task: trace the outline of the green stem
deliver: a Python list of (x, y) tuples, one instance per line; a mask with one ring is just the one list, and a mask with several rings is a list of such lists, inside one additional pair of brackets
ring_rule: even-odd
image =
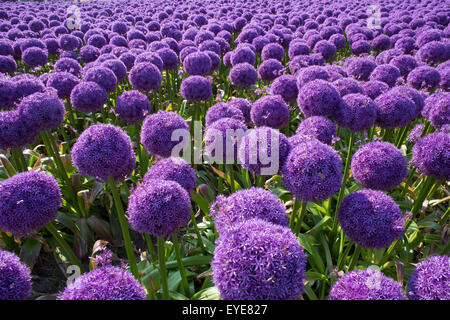
[(352, 271), (356, 265), (358, 261), (361, 251), (361, 247), (359, 245), (355, 244), (355, 249), (350, 263), (348, 271)]
[(182, 280), (185, 296), (190, 297), (190, 293), (188, 280), (186, 275), (186, 271), (183, 265), (181, 256), (180, 247), (178, 240), (178, 238), (176, 232), (173, 235), (173, 243), (175, 251), (177, 261), (179, 270)]
[(411, 171), (405, 183), (405, 187), (404, 187), (402, 192), (400, 196), (400, 199), (404, 199), (405, 196), (408, 190), (409, 185), (410, 185), (416, 171), (416, 170), (415, 166)]
[(446, 222), (446, 221), (448, 218), (450, 214), (450, 207), (448, 207), (444, 214), (442, 216), (439, 223), (442, 227)]
[(305, 201), (300, 201), (300, 213), (296, 224), (295, 227), (294, 233), (297, 235), (301, 230), (301, 226), (303, 222), (304, 216), (306, 215), (307, 209), (307, 202)]
[(46, 229), (51, 233), (54, 238), (58, 243), (69, 258), (71, 262), (79, 267), (81, 272), (83, 273), (84, 271), (82, 264), (71, 248), (60, 234), (53, 224), (52, 222), (51, 222), (46, 225)]
[(230, 184), (231, 192), (232, 193), (236, 192), (235, 191), (234, 174), (233, 166), (234, 165), (230, 164), (228, 165), (227, 165), (229, 173)]
[(338, 262), (338, 271), (342, 269), (344, 265), (350, 251), (353, 245), (353, 243), (351, 242), (349, 242), (345, 250), (342, 255), (342, 256), (339, 257)]
[(419, 212), (422, 207), (424, 201), (430, 190), (435, 182), (435, 178), (428, 176), (423, 183), (423, 185), (417, 198), (414, 202), (414, 204), (411, 210), (412, 214), (413, 214), (412, 218)]
[(144, 235), (149, 252), (151, 260), (151, 263), (156, 267), (157, 258), (156, 253), (154, 249), (153, 243), (149, 235), (145, 233)]
[(28, 167), (24, 158), (22, 150), (19, 148), (13, 148), (15, 149), (11, 149), (11, 154), (17, 167), (18, 171), (23, 172), (28, 171)]
[(108, 178), (108, 183), (112, 193), (116, 207), (117, 212), (124, 240), (125, 246), (126, 251), (130, 266), (131, 272), (138, 281), (140, 278), (134, 253), (129, 232), (128, 225), (123, 207), (119, 193), (113, 177), (111, 174)]
[(199, 228), (198, 227), (197, 223), (196, 218), (193, 211), (192, 212), (192, 208), (190, 211), (192, 223), (193, 223), (194, 229), (197, 236), (198, 244), (198, 245), (204, 253), (205, 251), (205, 246), (202, 239)]
[(165, 261), (165, 239), (162, 237), (158, 237), (158, 251), (159, 263), (161, 282), (162, 289), (163, 293), (163, 297), (166, 301), (170, 299), (168, 285), (168, 284)]

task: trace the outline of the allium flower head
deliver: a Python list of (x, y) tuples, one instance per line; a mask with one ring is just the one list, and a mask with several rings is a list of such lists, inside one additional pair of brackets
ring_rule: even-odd
[(18, 256), (12, 253), (6, 251), (0, 250), (0, 300), (24, 300), (31, 295), (32, 280), (28, 266), (21, 262)]
[(393, 65), (385, 64), (381, 64), (383, 65), (378, 65), (372, 72), (370, 76), (370, 80), (372, 81), (376, 80), (385, 82), (386, 83), (391, 87), (395, 85), (397, 80), (400, 76), (400, 70), (396, 67)]
[(18, 109), (8, 111), (4, 111), (0, 112), (0, 148), (4, 149), (22, 147), (33, 142), (35, 139), (39, 128), (31, 127), (27, 126), (23, 118)]
[(162, 80), (160, 71), (157, 66), (152, 63), (146, 62), (148, 63), (143, 62), (141, 63), (135, 63), (129, 74), (129, 79), (134, 89), (143, 91), (156, 90), (160, 85)]
[(406, 296), (400, 285), (394, 280), (386, 276), (378, 270), (374, 269), (368, 269), (366, 270), (355, 270), (347, 273), (333, 285), (328, 298), (330, 300), (406, 300)]
[(289, 114), (289, 109), (284, 101), (281, 96), (277, 95), (273, 96), (271, 95), (267, 95), (255, 101), (251, 109), (251, 118), (253, 122), (256, 126), (266, 126), (277, 129), (282, 129), (288, 124), (290, 115)]
[(297, 101), (301, 110), (306, 117), (315, 116), (330, 116), (334, 114), (339, 107), (342, 100), (340, 94), (334, 86), (323, 80), (313, 80), (300, 88)]
[(419, 66), (410, 72), (407, 78), (407, 81), (410, 86), (418, 90), (424, 89), (430, 91), (438, 87), (441, 80), (440, 73), (434, 68), (427, 66)]
[(374, 124), (377, 118), (377, 106), (371, 98), (359, 93), (353, 93), (344, 96), (340, 105), (339, 109), (335, 112), (334, 117), (339, 126), (348, 128), (351, 132), (359, 132), (367, 130)]
[(450, 124), (450, 93), (446, 92), (435, 92), (425, 100), (425, 108), (422, 113), (432, 124), (436, 128), (440, 128), (445, 125)]
[(450, 300), (450, 256), (442, 256), (434, 255), (416, 265), (415, 269), (408, 283), (408, 294), (410, 299), (415, 300)]
[(315, 202), (325, 200), (334, 194), (341, 188), (342, 180), (342, 161), (337, 152), (329, 146), (320, 142), (314, 138), (296, 146), (290, 153), (283, 168), (283, 184), (298, 200)]
[(95, 82), (89, 81), (83, 81), (74, 87), (71, 93), (70, 98), (72, 106), (79, 111), (88, 113), (93, 112), (99, 111), (107, 101), (108, 96), (106, 90), (101, 86)]
[(226, 103), (230, 106), (231, 106), (235, 107), (241, 111), (244, 116), (245, 120), (245, 123), (249, 123), (251, 122), (250, 113), (252, 105), (251, 104), (247, 99), (241, 98), (232, 98), (231, 100)]
[(305, 274), (306, 257), (294, 234), (288, 228), (258, 219), (251, 219), (241, 224), (238, 224), (217, 240), (214, 256), (212, 263), (213, 281), (219, 290), (221, 298), (227, 300), (291, 300), (298, 299), (303, 292), (304, 287), (303, 282)]
[(237, 48), (231, 52), (230, 61), (232, 66), (234, 66), (241, 63), (247, 63), (251, 65), (255, 65), (255, 54), (249, 47), (245, 46), (242, 46)]
[(297, 85), (297, 81), (295, 77), (291, 75), (282, 75), (274, 80), (272, 84), (270, 89), (272, 95), (280, 95), (286, 103), (291, 103), (296, 101), (299, 91)]
[(357, 81), (350, 78), (342, 78), (333, 82), (333, 84), (338, 90), (342, 98), (343, 96), (350, 94), (365, 94), (364, 90), (363, 89)]
[(58, 183), (53, 176), (48, 173), (40, 171), (31, 171), (19, 173), (3, 181), (0, 185), (0, 229), (4, 231), (17, 235), (25, 235), (36, 231), (50, 222), (56, 217), (58, 209), (61, 207), (61, 194)]
[(247, 63), (240, 63), (235, 65), (234, 65), (230, 71), (229, 75), (229, 79), (232, 84), (236, 86), (244, 88), (248, 88), (253, 85), (257, 82), (257, 72), (255, 68), (251, 64)]
[(348, 74), (357, 80), (365, 81), (369, 80), (369, 78), (373, 70), (376, 68), (377, 64), (371, 60), (367, 58), (350, 58), (345, 64)]
[(357, 191), (346, 196), (342, 201), (338, 210), (338, 219), (343, 231), (347, 237), (359, 245), (364, 248), (374, 248), (379, 249), (389, 247), (392, 242), (400, 238), (404, 232), (404, 218), (399, 207), (391, 197), (382, 192), (368, 189)]
[(57, 90), (58, 96), (62, 99), (69, 99), (71, 93), (73, 89), (80, 81), (76, 76), (68, 72), (59, 72), (51, 74), (48, 78), (47, 83), (47, 87), (51, 87)]
[(80, 174), (97, 178), (107, 182), (110, 174), (116, 182), (120, 182), (134, 170), (136, 163), (135, 156), (131, 145), (131, 141), (128, 135), (118, 127), (112, 125), (102, 124), (97, 124), (89, 127), (80, 135), (71, 150), (72, 160), (75, 167), (77, 167)]
[(414, 146), (412, 150), (413, 157), (412, 162), (419, 170), (421, 172), (427, 176), (432, 176), (441, 180), (450, 180), (450, 133), (436, 132), (427, 135), (419, 139)]
[(337, 134), (336, 127), (332, 121), (327, 118), (319, 116), (313, 116), (308, 118), (307, 118), (300, 123), (296, 131), (296, 134), (308, 136), (312, 138), (315, 138), (321, 142), (328, 145), (332, 145), (333, 141)]
[(66, 289), (58, 295), (58, 300), (146, 300), (146, 295), (144, 289), (140, 283), (136, 280), (130, 272), (119, 267), (109, 266), (101, 266), (103, 267), (98, 267), (89, 272), (82, 275), (69, 285), (68, 285)]
[(297, 78), (297, 84), (300, 89), (306, 85), (308, 83), (314, 80), (319, 79), (327, 81), (328, 80), (330, 76), (328, 72), (327, 72), (325, 68), (318, 66), (308, 66), (308, 67), (300, 69), (296, 74)]
[(138, 186), (134, 191), (129, 198), (128, 210), (129, 222), (134, 230), (157, 237), (164, 237), (172, 234), (178, 228), (186, 225), (190, 218), (190, 200), (189, 195), (185, 189), (176, 182), (165, 180), (157, 180), (149, 179)]
[(263, 61), (270, 59), (275, 59), (279, 61), (282, 61), (284, 57), (284, 49), (280, 44), (276, 43), (269, 43), (263, 47), (261, 54)]
[(30, 47), (23, 51), (22, 55), (22, 59), (24, 63), (31, 67), (44, 66), (48, 61), (48, 54), (45, 50), (35, 47)]
[(408, 124), (415, 119), (417, 107), (414, 101), (409, 97), (397, 92), (391, 90), (377, 97), (374, 101), (377, 107), (377, 123), (380, 127), (385, 128), (389, 128), (402, 127)]
[(194, 51), (194, 52), (187, 55), (183, 60), (183, 67), (185, 71), (188, 75), (198, 75), (203, 76), (207, 74), (211, 71), (212, 65), (211, 59), (207, 53)]
[(210, 98), (212, 94), (212, 90), (211, 83), (205, 78), (201, 76), (193, 75), (195, 76), (190, 76), (184, 79), (181, 84), (181, 88), (180, 92), (184, 99), (189, 101), (196, 102), (206, 101)]
[(119, 118), (128, 123), (135, 123), (144, 119), (147, 114), (151, 112), (151, 105), (146, 95), (143, 94), (136, 90), (131, 90), (129, 91), (125, 91), (117, 97), (115, 108), (115, 112)]
[(266, 81), (271, 81), (278, 77), (279, 76), (281, 76), (284, 71), (284, 67), (283, 66), (278, 60), (274, 59), (268, 59), (264, 61), (263, 61), (258, 68), (258, 75), (261, 80)]

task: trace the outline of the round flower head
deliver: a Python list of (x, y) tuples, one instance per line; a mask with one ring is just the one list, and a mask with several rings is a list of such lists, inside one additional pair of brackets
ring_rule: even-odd
[(278, 77), (279, 76), (284, 72), (284, 68), (282, 64), (278, 60), (274, 59), (270, 59), (263, 61), (258, 68), (258, 75), (261, 80), (266, 81), (271, 81)]
[(116, 182), (120, 182), (134, 170), (136, 162), (135, 156), (131, 145), (131, 141), (128, 135), (118, 127), (112, 125), (102, 124), (97, 124), (89, 127), (80, 135), (71, 150), (72, 160), (74, 165), (82, 175), (98, 178), (108, 183), (108, 177), (112, 176)]
[(212, 94), (212, 90), (211, 83), (205, 78), (201, 76), (189, 76), (182, 81), (181, 85), (181, 89), (180, 91), (183, 98), (189, 101), (195, 102), (208, 101)]
[(405, 178), (408, 173), (407, 165), (407, 161), (403, 153), (392, 144), (387, 142), (372, 142), (363, 144), (353, 156), (351, 166), (353, 178), (366, 188), (380, 190), (391, 190), (400, 184)]
[(231, 118), (239, 120), (243, 122), (245, 121), (245, 119), (241, 111), (238, 109), (225, 103), (219, 102), (214, 105), (207, 110), (205, 118), (205, 122), (206, 126), (210, 125), (214, 122), (220, 119), (225, 118)]
[(57, 72), (68, 72), (78, 77), (80, 75), (82, 68), (80, 64), (75, 60), (71, 58), (61, 58), (56, 62), (54, 66), (54, 70)]
[(296, 73), (297, 79), (297, 84), (300, 89), (308, 83), (314, 80), (319, 79), (327, 81), (330, 76), (328, 72), (323, 68), (318, 66), (310, 66), (299, 70), (297, 74)]
[(230, 61), (232, 66), (234, 66), (241, 63), (247, 63), (253, 66), (255, 63), (255, 54), (250, 48), (245, 46), (242, 46), (237, 48), (231, 52)]
[(350, 58), (345, 64), (346, 70), (350, 76), (351, 76), (357, 80), (365, 81), (369, 80), (369, 78), (373, 70), (376, 68), (377, 64), (371, 60), (367, 58)]
[(158, 50), (157, 51), (158, 56), (159, 55), (163, 62), (163, 70), (170, 70), (175, 69), (178, 65), (178, 57), (177, 55), (172, 49), (168, 48), (162, 48)]
[(374, 81), (375, 80), (381, 81), (387, 83), (391, 88), (395, 85), (397, 80), (400, 76), (400, 70), (396, 67), (392, 65), (386, 64), (382, 64), (384, 65), (378, 65), (373, 71), (370, 76), (370, 80)]
[(7, 80), (0, 79), (0, 109), (5, 109), (13, 107), (16, 99), (17, 97), (17, 88), (15, 82)]
[(98, 267), (89, 272), (83, 274), (73, 282), (62, 292), (58, 296), (58, 300), (145, 300), (146, 296), (145, 291), (141, 284), (136, 280), (130, 272), (119, 267), (116, 267), (109, 265)]
[(369, 54), (371, 47), (369, 43), (367, 41), (363, 40), (359, 40), (352, 43), (351, 44), (351, 50), (352, 54), (357, 55)]
[(436, 64), (443, 61), (448, 57), (446, 51), (448, 49), (444, 43), (439, 41), (432, 41), (427, 43), (418, 50), (417, 55), (418, 59), (431, 65)]
[(338, 109), (342, 100), (338, 91), (334, 86), (323, 80), (318, 79), (307, 83), (307, 84), (300, 88), (297, 102), (301, 110), (306, 117), (315, 116), (332, 116)]
[(257, 73), (255, 68), (251, 64), (247, 63), (241, 63), (233, 66), (229, 74), (229, 79), (232, 84), (239, 87), (247, 88), (255, 84), (257, 80)]
[(406, 296), (400, 285), (392, 279), (386, 276), (378, 270), (370, 268), (366, 270), (355, 270), (347, 273), (334, 284), (330, 292), (328, 299), (331, 300), (406, 300)]
[(140, 54), (135, 58), (134, 66), (135, 65), (143, 63), (150, 63), (156, 66), (161, 73), (163, 70), (163, 61), (158, 54), (151, 52), (144, 52)]
[(68, 34), (63, 34), (65, 35), (61, 35), (59, 39), (59, 46), (62, 50), (67, 51), (75, 51), (79, 49), (80, 43), (79, 39), (75, 36)]
[(74, 87), (71, 93), (70, 98), (72, 106), (77, 110), (86, 113), (99, 111), (107, 101), (107, 93), (105, 89), (101, 86), (95, 82), (89, 81), (83, 81)]
[(58, 128), (64, 119), (65, 109), (63, 104), (54, 90), (49, 91), (42, 93), (38, 92), (24, 98), (19, 105), (18, 109), (21, 115), (21, 116), (27, 127), (31, 128), (35, 128), (36, 131), (45, 131)]
[(51, 87), (57, 90), (59, 98), (64, 99), (69, 99), (72, 89), (81, 81), (77, 77), (72, 74), (68, 72), (56, 72), (58, 73), (51, 74), (48, 78), (47, 83), (47, 87)]
[(0, 73), (12, 73), (16, 71), (17, 69), (17, 65), (15, 61), (12, 57), (6, 56), (0, 56)]
[(377, 119), (376, 123), (381, 127), (386, 129), (398, 127), (402, 127), (408, 124), (415, 119), (417, 107), (413, 100), (406, 96), (397, 92), (389, 91), (379, 96), (374, 100), (377, 107)]
[(341, 104), (339, 110), (335, 112), (334, 118), (339, 126), (348, 128), (351, 132), (361, 132), (372, 127), (377, 118), (377, 107), (372, 99), (360, 93), (353, 93), (344, 96)]
[(146, 62), (136, 63), (131, 70), (129, 74), (129, 78), (130, 82), (134, 89), (143, 91), (156, 90), (160, 86), (162, 78), (160, 71), (157, 66), (152, 63)]
[(415, 48), (415, 39), (411, 37), (405, 37), (396, 41), (394, 47), (398, 50), (405, 54), (408, 54), (412, 52)]
[(219, 163), (232, 163), (236, 162), (237, 156), (237, 148), (247, 129), (244, 123), (240, 120), (232, 118), (223, 118), (214, 122), (206, 128), (205, 137), (205, 143), (206, 153), (215, 161)]
[(29, 267), (21, 262), (18, 256), (12, 253), (6, 251), (0, 250), (0, 300), (24, 300), (31, 295), (32, 281)]
[(87, 70), (83, 78), (84, 81), (91, 81), (96, 83), (103, 87), (108, 93), (114, 91), (117, 85), (117, 78), (112, 70), (106, 67), (99, 66), (95, 66)]
[(36, 137), (38, 128), (32, 127), (27, 126), (19, 110), (15, 109), (16, 110), (6, 111), (0, 112), (0, 148), (4, 149), (22, 147), (33, 142)]
[(434, 68), (427, 66), (419, 66), (410, 72), (407, 78), (407, 81), (410, 86), (418, 90), (424, 89), (430, 91), (438, 87), (441, 80), (440, 73)]
[(345, 48), (346, 44), (346, 37), (339, 33), (336, 34), (333, 34), (329, 39), (330, 42), (335, 45), (335, 46), (337, 50), (341, 50)]
[(446, 181), (450, 179), (450, 133), (436, 132), (427, 135), (419, 139), (414, 146), (412, 150), (413, 157), (412, 162), (419, 170), (421, 172), (427, 176), (432, 176), (437, 179)]
[(335, 45), (333, 43), (326, 40), (320, 40), (315, 44), (314, 49), (314, 53), (318, 53), (322, 55), (325, 60), (329, 60), (332, 59), (335, 54), (337, 49)]
[(396, 57), (391, 60), (390, 64), (398, 68), (402, 77), (407, 77), (410, 72), (415, 69), (418, 65), (417, 60), (413, 57), (409, 55), (401, 55)]
[(383, 34), (381, 34), (373, 39), (372, 44), (373, 49), (377, 51), (383, 51), (389, 49), (391, 46), (391, 41), (389, 37)]
[(450, 256), (442, 256), (434, 255), (416, 265), (415, 269), (408, 283), (408, 295), (411, 300), (450, 300), (450, 293), (449, 289), (450, 285)]
[[(150, 115), (146, 117), (143, 123), (141, 131), (141, 143), (151, 155), (166, 157), (171, 156), (172, 150), (175, 146), (179, 144), (184, 132), (188, 132), (189, 128), (185, 121), (181, 116), (174, 112), (162, 111), (161, 110), (154, 114)], [(172, 141), (172, 135), (180, 137), (178, 141)], [(178, 131), (181, 135), (176, 135)], [(183, 148), (185, 145), (186, 141), (184, 141)]]
[(321, 142), (328, 145), (332, 145), (333, 141), (337, 134), (337, 129), (333, 122), (327, 118), (319, 116), (314, 116), (307, 118), (300, 123), (296, 131), (296, 134), (302, 135), (317, 139)]
[[(10, 79), (15, 83), (15, 94), (13, 94), (14, 99), (19, 99), (37, 92), (44, 92), (45, 88), (44, 84), (37, 78), (30, 74), (21, 74)], [(61, 92), (64, 92), (66, 90), (71, 90), (71, 86), (73, 81), (73, 77), (70, 73), (65, 82), (61, 83), (58, 87), (61, 88)], [(54, 80), (51, 81), (61, 80), (59, 75), (60, 73), (52, 74), (48, 77)], [(47, 86), (51, 88), (52, 83), (47, 80)], [(55, 87), (57, 85), (53, 85)]]
[(189, 193), (195, 188), (196, 184), (196, 174), (194, 170), (186, 161), (181, 158), (177, 157), (171, 157), (164, 159), (162, 159), (155, 163), (147, 172), (144, 177), (144, 183), (146, 183), (150, 180), (157, 180), (157, 179), (173, 181), (178, 183)]
[(45, 50), (35, 47), (30, 47), (23, 51), (22, 55), (22, 59), (25, 64), (32, 67), (43, 66), (47, 63), (48, 59), (48, 54)]
[(391, 88), (391, 93), (397, 93), (406, 97), (412, 100), (415, 104), (416, 108), (414, 116), (414, 118), (419, 118), (421, 117), (421, 113), (425, 105), (424, 97), (423, 93), (417, 90), (406, 85), (401, 85), (403, 86), (397, 86), (392, 89)]
[(362, 87), (366, 95), (372, 99), (375, 99), (380, 95), (386, 92), (390, 89), (388, 85), (384, 82), (376, 80), (372, 81), (369, 81), (363, 84)]
[(31, 171), (19, 173), (3, 181), (0, 185), (0, 229), (4, 231), (17, 235), (25, 235), (36, 231), (56, 218), (58, 209), (61, 207), (61, 194), (58, 183), (53, 176), (48, 173), (40, 171)]
[(429, 96), (425, 101), (425, 107), (422, 112), (422, 115), (428, 119), (432, 124), (436, 128), (441, 128), (442, 126), (450, 124), (450, 94), (445, 92), (437, 92)]
[(148, 234), (157, 237), (165, 237), (172, 234), (179, 228), (186, 225), (190, 218), (190, 200), (188, 192), (181, 186), (177, 182), (165, 180), (155, 180), (149, 179), (138, 186), (134, 191), (129, 198), (128, 210), (129, 222), (133, 229), (139, 232)]
[(329, 146), (320, 142), (316, 139), (306, 140), (305, 143), (298, 144), (290, 153), (283, 168), (283, 184), (298, 200), (318, 202), (326, 199), (333, 195), (341, 188), (342, 182), (342, 160), (336, 151)]
[(127, 68), (123, 62), (121, 60), (117, 59), (108, 59), (101, 64), (102, 67), (105, 67), (109, 69), (113, 72), (116, 77), (118, 82), (119, 82), (123, 80), (127, 77)]
[(115, 112), (119, 118), (128, 123), (134, 123), (143, 120), (147, 114), (151, 112), (151, 106), (150, 102), (147, 97), (147, 96), (135, 90), (125, 91), (117, 97), (115, 108)]
[(258, 219), (251, 219), (241, 224), (238, 224), (217, 240), (213, 261), (211, 263), (213, 274), (213, 281), (219, 290), (221, 298), (225, 300), (293, 300), (298, 299), (304, 290), (303, 282), (305, 275), (306, 257), (294, 234), (288, 228)]
[(208, 54), (204, 52), (199, 52), (195, 51), (187, 56), (183, 60), (183, 67), (185, 71), (188, 75), (204, 75), (208, 74), (211, 70), (212, 64), (211, 60)]
[(282, 202), (273, 194), (261, 188), (255, 187), (251, 187), (253, 188), (240, 190), (227, 197), (219, 195), (214, 203), (210, 205), (211, 214), (214, 219), (215, 225), (220, 235), (225, 235), (225, 233), (235, 226), (251, 219), (259, 219), (270, 222), (277, 225), (288, 227), (289, 220), (286, 214), (286, 208)]
[(297, 85), (297, 81), (295, 77), (291, 75), (282, 75), (274, 80), (272, 84), (270, 89), (272, 95), (280, 95), (286, 103), (292, 103), (296, 101), (299, 91)]
[(282, 61), (284, 57), (284, 49), (280, 44), (276, 43), (270, 43), (266, 45), (265, 45), (262, 50), (261, 55), (263, 61), (270, 59), (275, 59), (279, 61)]
[(392, 242), (400, 238), (404, 232), (404, 218), (399, 207), (391, 197), (380, 191), (366, 189), (357, 191), (346, 196), (342, 201), (338, 210), (338, 219), (343, 231), (347, 237), (359, 245), (364, 248), (374, 248), (379, 249), (389, 247)]
[(254, 102), (251, 111), (251, 118), (253, 122), (256, 126), (266, 126), (277, 129), (281, 129), (285, 127), (289, 122), (289, 111), (288, 107), (284, 101), (281, 96), (277, 95), (273, 96), (269, 95), (260, 98)]
[(258, 175), (273, 175), (280, 172), (285, 162), (290, 150), (290, 145), (285, 135), (269, 127), (260, 127), (255, 129), (250, 130), (248, 134), (244, 137), (239, 146), (238, 154), (242, 167)]
[(251, 122), (250, 113), (252, 105), (251, 104), (247, 99), (241, 98), (234, 98), (234, 97), (229, 101), (226, 103), (230, 106), (235, 107), (241, 111), (244, 116), (246, 124)]

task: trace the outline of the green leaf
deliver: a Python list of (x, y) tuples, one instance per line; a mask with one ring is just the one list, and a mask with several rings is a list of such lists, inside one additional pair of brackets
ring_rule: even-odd
[(192, 192), (191, 194), (192, 198), (194, 201), (201, 209), (205, 214), (205, 215), (209, 216), (209, 202), (197, 193), (196, 192)]
[(42, 243), (37, 240), (33, 238), (26, 238), (26, 239), (23, 243), (22, 241), (21, 249), (19, 255), (21, 261), (28, 265), (30, 269), (32, 269), (40, 253), (42, 247)]
[(220, 300), (220, 294), (218, 288), (214, 286), (215, 287), (210, 287), (206, 289), (200, 291), (195, 294), (192, 298), (194, 300)]
[(316, 272), (306, 272), (306, 279), (309, 281), (313, 281), (317, 280), (328, 281), (327, 277), (324, 275), (320, 273)]
[(298, 237), (300, 243), (311, 256), (313, 260), (314, 264), (321, 273), (324, 273), (325, 269), (322, 259), (316, 248), (313, 245), (314, 239), (312, 236), (304, 234), (299, 234)]

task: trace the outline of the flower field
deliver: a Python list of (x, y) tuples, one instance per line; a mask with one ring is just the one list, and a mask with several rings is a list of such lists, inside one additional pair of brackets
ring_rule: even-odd
[(0, 300), (450, 300), (449, 218), (450, 214), (450, 2), (441, 0), (418, 1), (272, 0), (181, 0), (0, 2)]

